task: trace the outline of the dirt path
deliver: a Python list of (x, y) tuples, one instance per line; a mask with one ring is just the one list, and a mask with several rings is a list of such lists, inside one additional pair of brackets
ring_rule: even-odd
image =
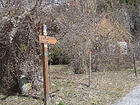
[(140, 84), (137, 86), (136, 86), (133, 90), (120, 100), (114, 104), (112, 105), (140, 105)]

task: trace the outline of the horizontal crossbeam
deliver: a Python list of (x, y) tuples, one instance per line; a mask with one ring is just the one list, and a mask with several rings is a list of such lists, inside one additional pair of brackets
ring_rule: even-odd
[(48, 36), (39, 35), (39, 42), (41, 43), (52, 44), (56, 44), (57, 41), (56, 38)]

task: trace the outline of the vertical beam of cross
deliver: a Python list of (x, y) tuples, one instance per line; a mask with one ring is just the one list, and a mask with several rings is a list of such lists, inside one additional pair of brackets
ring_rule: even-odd
[(39, 41), (42, 45), (42, 50), (43, 64), (43, 70), (44, 84), (44, 105), (48, 105), (49, 101), (49, 85), (48, 70), (48, 44), (55, 44), (56, 43), (56, 39), (53, 37), (51, 37), (47, 36), (47, 28), (45, 24), (42, 29), (42, 35), (39, 35)]
[[(42, 52), (43, 56), (42, 54), (43, 58), (43, 73), (44, 75), (43, 74), (44, 80), (44, 105), (48, 105), (49, 97), (49, 86), (48, 73), (48, 47), (47, 43), (42, 43), (42, 50), (43, 54)], [(43, 35), (46, 36), (47, 36), (47, 28), (45, 24), (43, 27)]]

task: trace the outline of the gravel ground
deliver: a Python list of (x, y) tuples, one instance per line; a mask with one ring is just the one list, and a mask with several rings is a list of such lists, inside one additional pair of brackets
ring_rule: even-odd
[(140, 105), (140, 84), (137, 86), (136, 86), (133, 90), (120, 100), (114, 104), (112, 105)]

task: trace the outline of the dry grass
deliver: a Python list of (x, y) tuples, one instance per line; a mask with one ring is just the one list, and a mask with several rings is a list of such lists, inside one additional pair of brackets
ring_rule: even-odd
[(68, 105), (109, 105), (113, 103), (116, 100), (120, 98), (130, 91), (138, 82), (140, 78), (136, 79), (135, 76), (132, 70), (113, 71), (103, 72), (93, 72), (91, 89), (85, 85), (88, 85), (88, 74), (84, 74), (76, 75), (69, 71), (72, 71), (66, 67), (65, 68), (57, 69), (56, 70), (53, 68), (59, 68), (58, 66), (56, 67), (52, 67), (53, 69), (51, 70), (52, 86), (52, 91), (54, 91), (58, 89), (60, 89), (60, 90), (52, 100), (53, 105), (56, 102), (60, 101), (60, 100)]
[[(60, 102), (62, 102), (66, 104), (67, 105), (110, 105), (122, 97), (127, 93), (135, 86), (138, 84), (140, 75), (138, 73), (138, 77), (136, 80), (135, 74), (134, 76), (133, 70), (110, 71), (106, 72), (93, 72), (91, 88), (87, 87), (88, 83), (88, 74), (74, 74), (71, 69), (67, 66), (58, 65), (56, 66), (51, 66), (49, 72), (50, 70), (50, 76), (51, 80), (50, 85), (50, 91), (52, 92), (58, 90), (60, 90), (59, 91), (55, 93), (55, 96), (51, 98), (50, 105), (54, 105)], [(34, 99), (33, 98), (13, 96), (9, 96), (9, 97), (2, 101), (1, 99), (0, 101), (0, 105), (41, 105), (43, 101)], [(40, 92), (38, 96), (43, 97), (43, 94), (42, 89), (38, 92)], [(0, 98), (6, 97), (4, 95), (0, 95)]]

